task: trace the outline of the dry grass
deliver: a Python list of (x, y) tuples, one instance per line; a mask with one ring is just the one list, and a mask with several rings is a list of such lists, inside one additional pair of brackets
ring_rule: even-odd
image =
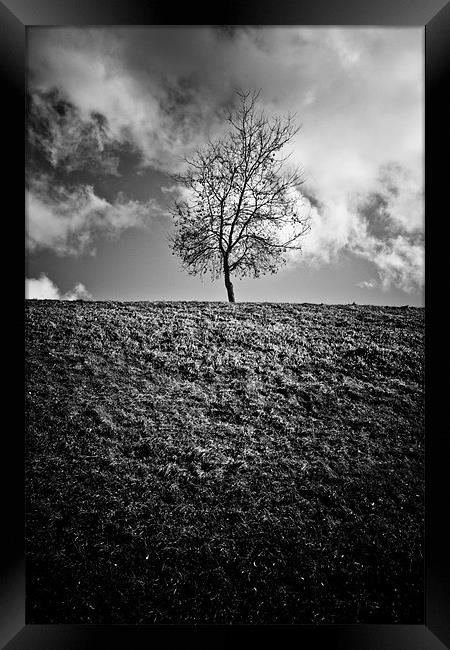
[(422, 622), (423, 448), (424, 310), (355, 306), (182, 303), (100, 303), (27, 301), (27, 622), (98, 623), (267, 623)]

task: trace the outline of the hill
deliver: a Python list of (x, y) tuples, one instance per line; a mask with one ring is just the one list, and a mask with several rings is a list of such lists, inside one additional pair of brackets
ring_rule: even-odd
[(27, 623), (271, 623), (422, 622), (423, 600), (424, 435), (424, 309), (414, 308), (288, 304), (149, 303), (26, 301), (27, 493)]

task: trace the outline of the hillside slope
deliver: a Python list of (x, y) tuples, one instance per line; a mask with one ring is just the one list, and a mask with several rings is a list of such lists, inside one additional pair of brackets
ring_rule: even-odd
[(27, 452), (27, 622), (255, 623), (422, 622), (423, 586), (424, 309), (411, 308), (277, 304), (141, 303), (26, 301)]

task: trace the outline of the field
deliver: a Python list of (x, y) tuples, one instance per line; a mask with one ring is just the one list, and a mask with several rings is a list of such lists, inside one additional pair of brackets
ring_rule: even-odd
[(293, 304), (149, 303), (26, 301), (26, 351), (27, 623), (423, 623), (424, 431), (424, 310), (417, 308)]

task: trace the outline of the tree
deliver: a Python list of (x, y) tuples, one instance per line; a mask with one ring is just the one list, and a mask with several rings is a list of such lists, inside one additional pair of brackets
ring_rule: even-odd
[(170, 210), (175, 220), (175, 233), (171, 238), (172, 251), (181, 258), (184, 267), (191, 274), (211, 273), (214, 280), (223, 274), (229, 302), (235, 302), (232, 275), (241, 277), (251, 275), (256, 278), (262, 273), (275, 273), (285, 261), (284, 254), (290, 249), (301, 249), (300, 241), (310, 228), (309, 218), (301, 214), (301, 196), (297, 188), (303, 182), (298, 168), (288, 170), (285, 164), (290, 156), (281, 157), (279, 151), (294, 138), (300, 128), (294, 124), (294, 116), (268, 118), (265, 112), (257, 109), (257, 102), (260, 93), (239, 91), (237, 106), (227, 114), (229, 129), (226, 135), (196, 150), (190, 158), (185, 158), (186, 170), (173, 176), (173, 180), (184, 188), (184, 197), (174, 200)]

